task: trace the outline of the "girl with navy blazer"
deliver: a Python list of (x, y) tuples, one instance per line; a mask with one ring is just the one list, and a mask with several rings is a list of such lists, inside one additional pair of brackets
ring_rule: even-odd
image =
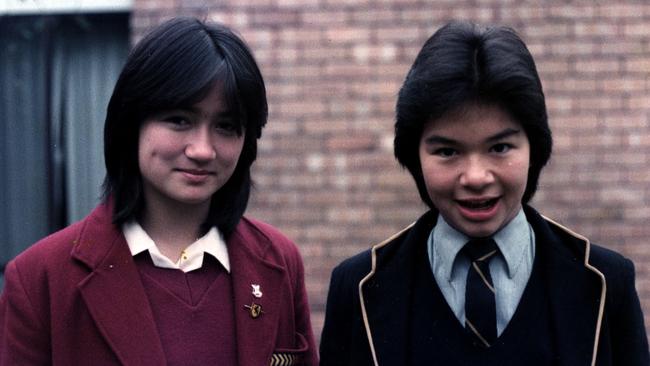
[(0, 365), (210, 365), (316, 365), (318, 361), (312, 332), (301, 257), (295, 244), (270, 225), (244, 216), (251, 186), (250, 168), (257, 155), (257, 141), (267, 120), (267, 103), (264, 82), (252, 54), (242, 40), (223, 25), (210, 24), (191, 18), (175, 18), (157, 27), (137, 44), (128, 57), (108, 105), (104, 134), (106, 173), (103, 202), (83, 220), (43, 239), (8, 263), (5, 273), (5, 286), (0, 299)]
[[(617, 253), (591, 243), (589, 239), (536, 212), (528, 203), (535, 191), (541, 170), (551, 155), (552, 141), (541, 83), (531, 54), (514, 30), (503, 27), (484, 27), (464, 22), (453, 22), (442, 27), (426, 41), (404, 81), (397, 102), (394, 148), (397, 160), (410, 172), (429, 211), (404, 230), (335, 267), (332, 275), (320, 348), (322, 365), (419, 365), (472, 366), (483, 365), (646, 366), (650, 363), (643, 316), (634, 283), (634, 264)], [(477, 260), (465, 254), (465, 243), (485, 245), (494, 241), (496, 248)], [(467, 305), (474, 289), (487, 288), (481, 294), (478, 308)], [(488, 270), (479, 262), (488, 259)]]

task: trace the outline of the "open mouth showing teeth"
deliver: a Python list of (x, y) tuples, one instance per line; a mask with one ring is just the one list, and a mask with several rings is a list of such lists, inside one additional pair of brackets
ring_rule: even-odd
[(466, 208), (476, 210), (483, 210), (488, 209), (495, 205), (499, 198), (495, 198), (493, 199), (478, 201), (460, 201), (462, 200), (457, 201), (460, 205)]

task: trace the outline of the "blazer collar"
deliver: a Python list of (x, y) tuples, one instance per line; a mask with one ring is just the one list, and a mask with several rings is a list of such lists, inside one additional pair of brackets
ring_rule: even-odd
[[(110, 202), (98, 206), (85, 220), (71, 253), (72, 257), (86, 264), (91, 273), (77, 285), (82, 296), (101, 333), (123, 364), (155, 364), (162, 365), (166, 363), (153, 315), (136, 266), (129, 251), (128, 246), (120, 229), (111, 223), (112, 206)], [(283, 286), (286, 279), (286, 272), (276, 254), (269, 238), (265, 235), (249, 220), (242, 218), (235, 231), (227, 241), (231, 265), (231, 274), (235, 312), (236, 335), (239, 361), (240, 365), (258, 365), (267, 364), (273, 351), (273, 343), (268, 339), (274, 339), (279, 322), (279, 316), (282, 299), (288, 297), (289, 286)], [(261, 306), (261, 314), (255, 318), (251, 314), (251, 308), (255, 305)], [(258, 286), (256, 292), (252, 285)]]
[[(536, 234), (537, 254), (544, 257), (543, 275), (547, 280), (556, 335), (559, 354), (564, 365), (595, 365), (605, 300), (606, 288), (604, 275), (589, 263), (590, 244), (589, 240), (540, 215), (533, 209), (527, 206), (523, 209)], [(419, 245), (426, 245), (427, 238), (436, 221), (437, 211), (430, 211), (409, 227), (371, 249), (371, 270), (359, 283), (360, 306), (365, 327), (375, 365), (402, 364), (407, 358), (406, 327), (408, 323), (413, 275)]]

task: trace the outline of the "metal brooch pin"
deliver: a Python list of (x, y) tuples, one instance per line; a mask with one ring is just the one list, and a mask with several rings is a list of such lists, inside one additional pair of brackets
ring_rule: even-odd
[(256, 284), (251, 284), (252, 288), (252, 293), (255, 298), (260, 298), (264, 295), (263, 294), (260, 289), (260, 285)]
[(248, 309), (251, 316), (254, 319), (258, 318), (264, 312), (261, 305), (253, 302), (252, 301), (251, 305), (244, 305), (244, 308)]

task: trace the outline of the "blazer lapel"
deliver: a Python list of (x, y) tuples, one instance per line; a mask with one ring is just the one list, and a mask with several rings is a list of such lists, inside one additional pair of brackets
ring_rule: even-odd
[(282, 299), (291, 298), (291, 294), (284, 292), (289, 291), (289, 286), (284, 284), (287, 280), (286, 271), (280, 266), (265, 258), (263, 254), (264, 250), (271, 243), (258, 241), (267, 239), (260, 236), (255, 237), (255, 246), (249, 243), (250, 238), (238, 230), (233, 233), (228, 245), (231, 267), (232, 286), (233, 290), (237, 345), (239, 364), (255, 366), (269, 364), (271, 356), (274, 350), (274, 341), (279, 325), (279, 313), (286, 310), (281, 308)]
[(401, 271), (388, 268), (378, 273), (363, 286), (363, 301), (366, 309), (368, 330), (372, 338), (368, 340), (374, 345), (378, 364), (383, 365), (394, 365), (405, 364), (407, 348), (407, 326), (409, 322), (412, 276), (402, 269), (411, 267), (402, 267)]
[(122, 363), (126, 365), (136, 365), (149, 364), (164, 365), (166, 361), (151, 309), (134, 262), (123, 235), (110, 221), (110, 207), (103, 205), (98, 207), (89, 218), (72, 252), (72, 256), (88, 265), (93, 271), (77, 286), (99, 330)]
[(599, 298), (600, 287), (596, 288), (597, 281), (585, 268), (580, 269), (573, 263), (568, 263), (558, 259), (547, 267), (547, 271), (551, 310), (556, 331), (558, 353), (564, 365), (591, 365), (592, 355), (598, 318)]
[(409, 338), (408, 327), (410, 320), (414, 289), (413, 288), (415, 271), (421, 247), (426, 245), (427, 238), (435, 222), (435, 214), (430, 212), (425, 215), (409, 229), (373, 248), (373, 274), (369, 276), (360, 289), (363, 303), (367, 317), (367, 326), (377, 357), (377, 364), (382, 365), (391, 365), (406, 364), (408, 359), (407, 355), (412, 351), (407, 348)]
[[(560, 239), (551, 229), (548, 222), (536, 214), (527, 216), (535, 231), (537, 239), (537, 253), (542, 256), (543, 271), (551, 308), (552, 321), (555, 332), (557, 350), (562, 365), (591, 365), (595, 338), (597, 332), (602, 285), (601, 280), (596, 273), (588, 269), (584, 262), (586, 250), (588, 243), (572, 236), (567, 236)], [(558, 226), (557, 229), (567, 230)]]

